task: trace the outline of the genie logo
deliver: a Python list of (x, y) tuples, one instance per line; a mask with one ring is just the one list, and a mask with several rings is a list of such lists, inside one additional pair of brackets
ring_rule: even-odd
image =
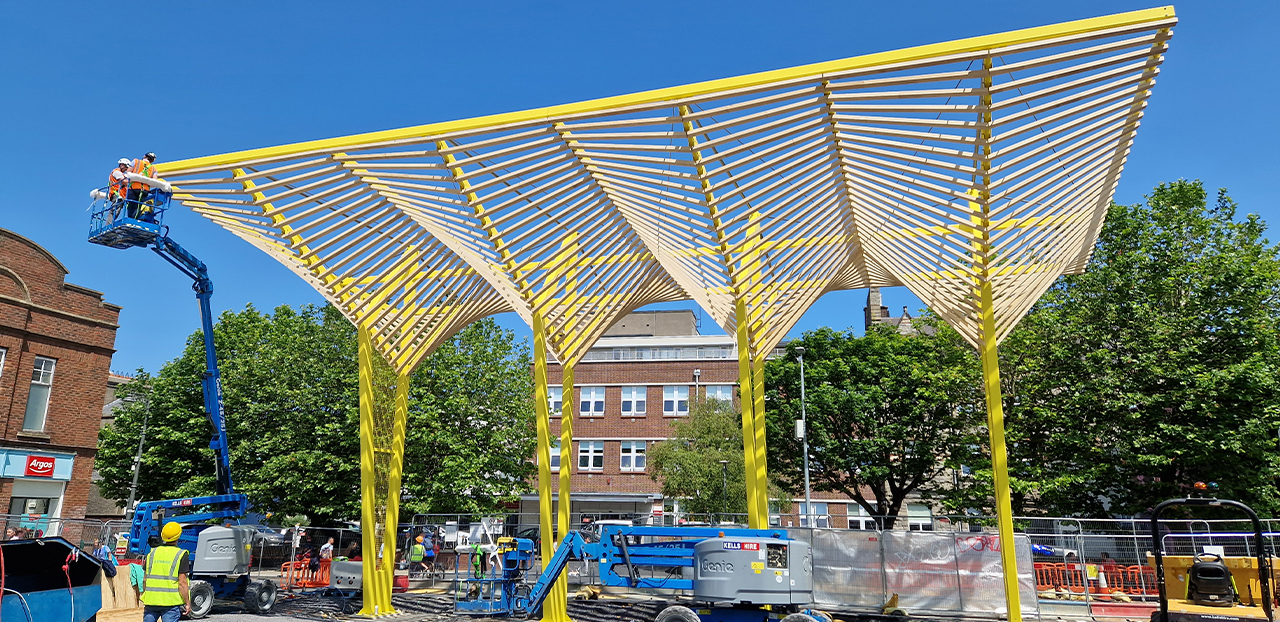
[(215, 543), (210, 546), (211, 553), (218, 554), (233, 554), (235, 550), (233, 546), (225, 544), (219, 544)]
[(733, 567), (732, 563), (725, 561), (721, 561), (703, 560), (701, 566), (701, 571), (707, 573), (733, 573)]
[(51, 457), (32, 455), (27, 458), (25, 470), (25, 476), (32, 477), (52, 477), (54, 471), (55, 459)]

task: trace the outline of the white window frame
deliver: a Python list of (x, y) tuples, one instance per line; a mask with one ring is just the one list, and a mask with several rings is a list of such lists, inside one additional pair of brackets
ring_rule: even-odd
[[(50, 357), (38, 356), (34, 359), (31, 386), (31, 390), (29, 390), (26, 408), (24, 412), (23, 431), (43, 432), (47, 421), (47, 417), (57, 360)], [(31, 392), (36, 386), (47, 387), (47, 391), (44, 395), (44, 402), (41, 406), (38, 427), (27, 427), (27, 419), (31, 413)], [(48, 363), (47, 369), (42, 369), (42, 363)]]
[(563, 392), (562, 387), (548, 387), (548, 405), (551, 417), (560, 417), (562, 412)]
[(647, 465), (647, 441), (621, 441), (620, 460), (620, 470), (625, 473), (641, 473), (646, 471)]
[(732, 403), (734, 392), (734, 385), (704, 385), (705, 388), (704, 397), (709, 400), (718, 400)]
[(647, 407), (647, 386), (625, 386), (621, 388), (621, 398), (620, 403), (622, 416), (645, 416)]
[(934, 531), (932, 510), (929, 506), (922, 504), (908, 504), (907, 508), (908, 514), (908, 524), (910, 531)]
[(579, 394), (580, 408), (577, 414), (581, 417), (604, 417), (606, 388), (602, 386), (593, 386), (591, 387), (582, 387)]
[(688, 407), (689, 391), (689, 387), (682, 385), (667, 385), (663, 387), (663, 416), (687, 416), (689, 413)]
[(3, 369), (7, 354), (7, 349), (0, 346), (0, 378), (4, 377), (3, 376)]
[[(577, 472), (602, 472), (604, 463), (604, 441), (595, 440), (597, 441), (579, 441)], [(582, 463), (586, 458), (586, 466)], [(592, 463), (598, 463), (598, 465)]]
[[(864, 508), (855, 502), (852, 502), (847, 505), (847, 514), (851, 529), (869, 530), (874, 531), (879, 530), (879, 523), (875, 515), (868, 514)], [(856, 521), (859, 526), (853, 526)]]
[(552, 444), (550, 450), (550, 462), (549, 460), (550, 471), (555, 472), (560, 472), (560, 456), (561, 442), (559, 438), (557, 437)]
[[(817, 502), (813, 502), (814, 510), (813, 516), (814, 520), (814, 525), (819, 528), (826, 528), (830, 526), (829, 507), (828, 502)], [(797, 504), (799, 509), (798, 513), (799, 519), (799, 525), (802, 527), (808, 527), (808, 517), (806, 504), (802, 501)]]

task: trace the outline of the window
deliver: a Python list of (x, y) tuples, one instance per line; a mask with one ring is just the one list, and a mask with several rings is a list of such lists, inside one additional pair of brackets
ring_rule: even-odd
[(933, 531), (933, 522), (931, 510), (929, 506), (921, 504), (908, 504), (908, 523), (911, 531)]
[(646, 456), (647, 442), (643, 441), (621, 441), (621, 450), (620, 467), (622, 472), (641, 472), (645, 471), (646, 465)]
[(605, 396), (605, 387), (585, 387), (580, 390), (580, 408), (579, 412), (580, 416), (603, 416), (604, 412)]
[(578, 464), (578, 471), (602, 471), (604, 462), (603, 447), (603, 441), (579, 441)]
[(550, 412), (551, 416), (560, 416), (562, 408), (562, 387), (548, 387), (548, 399)]
[(557, 439), (551, 444), (550, 451), (550, 457), (549, 464), (551, 472), (557, 472), (560, 470), (561, 450), (561, 441)]
[(621, 396), (621, 411), (623, 416), (642, 415), (646, 414), (647, 387), (622, 387)]
[(32, 375), (32, 381), (24, 417), (23, 429), (33, 431), (43, 431), (49, 401), (55, 366), (55, 359), (43, 357), (36, 357)]
[(856, 503), (850, 503), (847, 507), (847, 511), (850, 529), (871, 530), (879, 530), (879, 525), (877, 519), (863, 507)]
[(734, 389), (733, 385), (707, 385), (705, 395), (707, 400), (719, 400), (728, 402), (732, 402)]
[(688, 414), (688, 386), (664, 386), (663, 414), (666, 416), (683, 416)]
[[(825, 528), (830, 526), (830, 522), (828, 512), (828, 503), (813, 503), (812, 515), (814, 522), (814, 526), (821, 528)], [(798, 503), (801, 528), (810, 526), (808, 521), (810, 514), (805, 503)]]
[(3, 369), (6, 355), (7, 351), (5, 348), (0, 348), (0, 377), (4, 376), (3, 375)]

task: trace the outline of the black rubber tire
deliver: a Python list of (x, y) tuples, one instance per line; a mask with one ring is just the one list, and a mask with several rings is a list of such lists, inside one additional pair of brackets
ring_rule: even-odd
[[(679, 605), (671, 605), (662, 610), (655, 618), (655, 622), (701, 622), (697, 614), (689, 608)], [(784, 620), (784, 622), (796, 622), (794, 621)]]
[(200, 619), (205, 617), (211, 612), (214, 602), (214, 593), (213, 589), (209, 583), (201, 580), (194, 580), (189, 582), (189, 595), (191, 607), (190, 619)]
[(792, 613), (783, 618), (781, 622), (821, 622), (821, 620), (803, 613)]
[(263, 614), (269, 613), (276, 602), (277, 596), (276, 586), (269, 580), (251, 581), (246, 588), (243, 599), (244, 609), (250, 613)]

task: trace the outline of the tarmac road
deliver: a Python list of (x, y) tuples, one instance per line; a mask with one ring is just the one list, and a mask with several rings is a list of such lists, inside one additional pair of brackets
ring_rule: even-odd
[[(345, 614), (342, 598), (316, 595), (307, 595), (279, 601), (269, 616), (261, 616), (244, 612), (237, 606), (216, 606), (206, 620), (214, 622), (309, 622), (343, 620), (352, 618), (351, 614), (359, 610), (359, 600), (346, 602)], [(584, 622), (651, 622), (664, 603), (652, 601), (637, 602), (620, 600), (599, 600), (595, 601), (570, 601), (569, 613), (574, 620)], [(392, 603), (402, 615), (391, 619), (395, 622), (485, 622), (490, 619), (460, 616), (453, 614), (453, 600), (451, 596), (435, 594), (395, 594)]]

